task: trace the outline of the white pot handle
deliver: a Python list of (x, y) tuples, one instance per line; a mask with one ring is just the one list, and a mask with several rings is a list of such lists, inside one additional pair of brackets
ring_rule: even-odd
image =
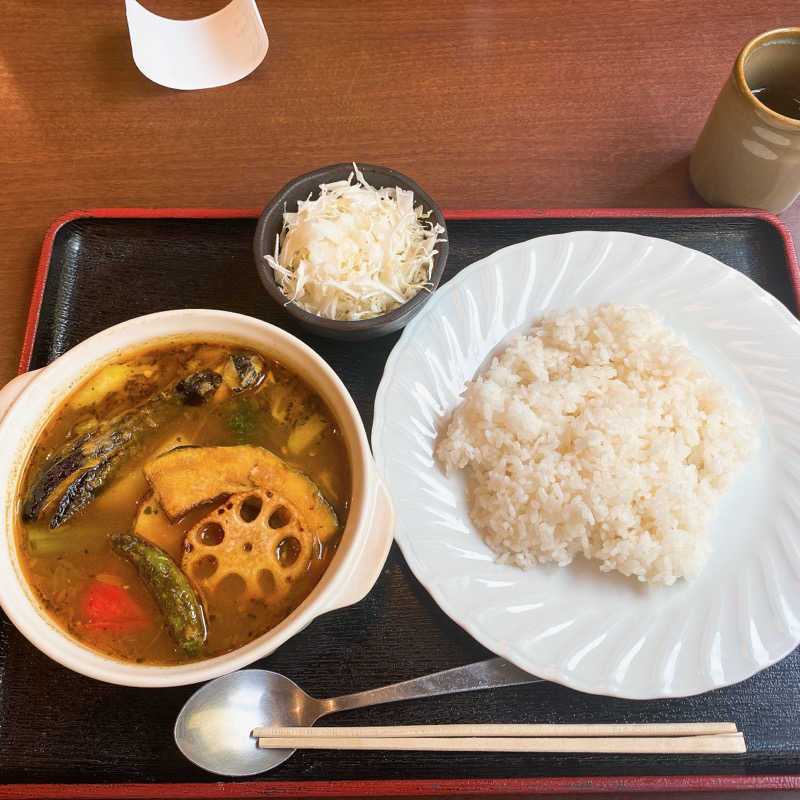
[(39, 369), (33, 371), (24, 373), (13, 379), (0, 390), (0, 423), (10, 408), (24, 390), (33, 379), (41, 370)]
[(395, 514), (394, 505), (390, 494), (380, 478), (376, 474), (377, 489), (375, 505), (370, 530), (362, 550), (351, 573), (344, 582), (344, 591), (337, 595), (327, 610), (329, 611), (346, 607), (356, 603), (365, 597), (375, 584), (384, 566), (394, 536)]

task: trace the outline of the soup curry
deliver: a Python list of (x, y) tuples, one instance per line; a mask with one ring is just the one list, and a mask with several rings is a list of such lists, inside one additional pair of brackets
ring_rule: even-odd
[(56, 623), (86, 645), (105, 654), (131, 662), (168, 665), (217, 656), (242, 646), (277, 625), (305, 599), (320, 579), (335, 550), (347, 513), (350, 479), (346, 450), (330, 409), (304, 381), (268, 356), (227, 343), (182, 341), (148, 349), (103, 368), (74, 391), (51, 418), (38, 440), (25, 471), (16, 544), (26, 579)]

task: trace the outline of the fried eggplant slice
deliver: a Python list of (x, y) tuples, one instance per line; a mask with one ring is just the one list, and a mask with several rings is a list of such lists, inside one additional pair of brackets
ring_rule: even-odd
[(91, 502), (99, 491), (108, 483), (119, 462), (122, 452), (108, 457), (81, 473), (78, 478), (70, 483), (61, 498), (48, 526), (53, 529), (61, 525), (71, 516)]
[(264, 363), (262, 359), (254, 354), (244, 353), (236, 353), (231, 356), (231, 361), (235, 369), (238, 379), (238, 386), (233, 387), (233, 392), (239, 392), (259, 387), (264, 377)]
[[(184, 404), (195, 405), (212, 395), (221, 384), (221, 376), (205, 370), (187, 376), (176, 384), (157, 394), (142, 405), (101, 424), (98, 428), (67, 444), (45, 464), (30, 486), (22, 510), (22, 520), (28, 522), (38, 519), (44, 509), (57, 494), (62, 494), (57, 510), (50, 522), (51, 529), (57, 527), (90, 502), (106, 486), (116, 470), (127, 457), (137, 452), (141, 434), (177, 417)], [(71, 482), (67, 483), (76, 473), (80, 473)]]
[(37, 519), (53, 494), (76, 472), (82, 469), (88, 469), (104, 460), (106, 455), (123, 447), (130, 439), (132, 432), (127, 430), (114, 430), (104, 433), (97, 430), (82, 436), (46, 463), (29, 490), (22, 509), (22, 519), (27, 522)]
[(187, 577), (167, 553), (151, 543), (132, 533), (113, 534), (110, 540), (113, 551), (132, 564), (152, 595), (163, 615), (165, 623), (174, 641), (189, 657), (199, 653), (207, 637), (207, 628), (202, 605)]
[(265, 376), (265, 364), (262, 358), (254, 354), (243, 352), (235, 352), (228, 358), (222, 370), (222, 377), (225, 384), (234, 394), (256, 389), (261, 385)]
[(181, 397), (186, 405), (195, 406), (201, 405), (208, 397), (214, 394), (222, 382), (222, 378), (219, 373), (209, 370), (204, 370), (193, 373), (180, 381), (175, 388), (177, 394)]
[(250, 445), (209, 447), (182, 447), (171, 450), (150, 461), (145, 467), (145, 475), (161, 507), (172, 521), (179, 519), (193, 508), (220, 496), (240, 493), (259, 488), (272, 490), (285, 496), (306, 523), (310, 531), (322, 542), (326, 542), (338, 531), (339, 525), (335, 512), (312, 480), (266, 448)]
[(87, 457), (81, 448), (88, 438), (88, 434), (79, 439), (74, 445), (74, 449), (46, 465), (32, 485), (28, 493), (22, 508), (22, 520), (28, 522), (37, 519), (43, 507), (54, 491), (59, 486), (86, 463)]

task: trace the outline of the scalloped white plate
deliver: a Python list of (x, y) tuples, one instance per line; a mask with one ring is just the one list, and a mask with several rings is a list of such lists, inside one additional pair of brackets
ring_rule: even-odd
[[(483, 645), (532, 673), (582, 691), (639, 699), (691, 695), (743, 680), (786, 655), (800, 642), (800, 324), (784, 306), (742, 274), (704, 254), (667, 241), (620, 232), (582, 232), (542, 237), (506, 248), (466, 268), (435, 294), (417, 318), (408, 326), (389, 357), (376, 399), (372, 441), (379, 468), (394, 498), (398, 514), (395, 536), (410, 567), (442, 609)], [(434, 464), (432, 452), (439, 425), (455, 406), (464, 387), (488, 356), (510, 333), (537, 320), (548, 309), (595, 305), (604, 301), (645, 304), (658, 309), (715, 376), (730, 386), (743, 404), (761, 411), (760, 447), (726, 495), (709, 531), (713, 552), (697, 580), (656, 588), (577, 560), (569, 567), (539, 566), (526, 571), (497, 563), (468, 518), (463, 480), (445, 477)]]

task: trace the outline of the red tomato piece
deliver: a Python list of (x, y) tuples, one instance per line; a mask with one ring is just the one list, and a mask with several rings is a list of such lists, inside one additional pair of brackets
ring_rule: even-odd
[(135, 630), (146, 626), (150, 623), (144, 611), (123, 587), (103, 582), (95, 579), (90, 582), (82, 598), (82, 612), (83, 628), (91, 630), (102, 630), (120, 632)]

